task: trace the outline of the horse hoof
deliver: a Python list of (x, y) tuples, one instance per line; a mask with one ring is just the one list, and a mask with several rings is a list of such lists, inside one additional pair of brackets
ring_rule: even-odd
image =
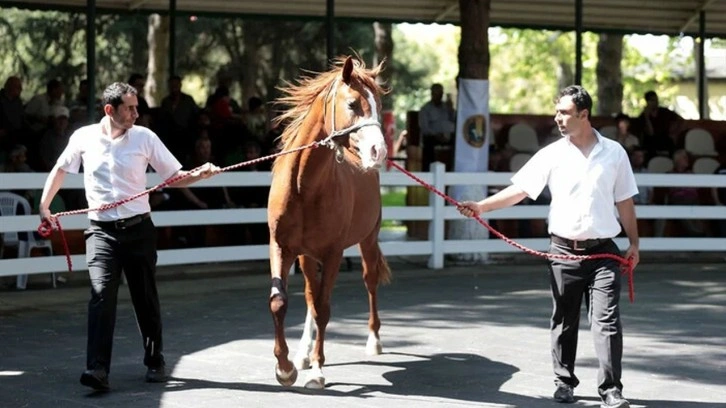
[(321, 376), (313, 376), (308, 378), (307, 382), (305, 384), (305, 388), (308, 389), (313, 389), (320, 390), (325, 388), (325, 378)]
[(298, 373), (297, 369), (293, 366), (291, 371), (287, 374), (279, 369), (279, 365), (276, 365), (275, 371), (275, 375), (278, 382), (282, 385), (288, 387), (293, 385), (297, 379)]
[(305, 357), (297, 357), (294, 359), (294, 363), (295, 367), (299, 370), (305, 370), (310, 368), (311, 367), (310, 360), (308, 356), (303, 356)]
[(366, 345), (366, 354), (370, 356), (378, 355), (382, 354), (382, 344), (379, 339), (377, 339), (374, 337), (370, 337)]

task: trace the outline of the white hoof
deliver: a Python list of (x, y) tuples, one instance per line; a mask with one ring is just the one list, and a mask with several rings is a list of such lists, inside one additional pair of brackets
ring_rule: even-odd
[(382, 344), (380, 339), (376, 338), (374, 334), (371, 333), (368, 338), (366, 346), (366, 354), (370, 356), (374, 355), (378, 355), (382, 354)]
[(297, 369), (293, 366), (292, 370), (290, 372), (286, 373), (279, 369), (279, 365), (276, 365), (275, 370), (275, 375), (278, 382), (282, 385), (288, 387), (293, 385), (297, 379), (298, 373)]
[(298, 356), (296, 355), (293, 361), (295, 366), (298, 370), (305, 370), (311, 368), (310, 359), (307, 355)]
[(315, 389), (319, 390), (325, 388), (325, 377), (324, 377), (321, 369), (317, 368), (313, 368), (311, 372), (308, 374), (307, 379), (305, 386), (306, 389)]

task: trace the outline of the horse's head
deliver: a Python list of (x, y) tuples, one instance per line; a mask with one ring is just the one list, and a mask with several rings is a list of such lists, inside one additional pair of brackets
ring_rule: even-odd
[(381, 88), (374, 82), (379, 69), (365, 70), (361, 68), (359, 63), (348, 57), (345, 61), (339, 77), (335, 78), (325, 101), (326, 105), (325, 114), (326, 131), (332, 142), (344, 146), (349, 146), (358, 153), (363, 169), (379, 168), (387, 158), (387, 148), (379, 120)]

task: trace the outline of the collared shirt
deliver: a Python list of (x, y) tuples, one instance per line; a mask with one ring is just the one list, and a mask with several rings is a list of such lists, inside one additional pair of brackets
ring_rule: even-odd
[(454, 133), (455, 129), (455, 125), (453, 121), (453, 113), (443, 102), (438, 106), (429, 101), (419, 110), (419, 124), (421, 135), (425, 136), (443, 133)]
[[(84, 181), (87, 201), (90, 209), (123, 200), (146, 190), (146, 172), (149, 165), (165, 180), (172, 176), (183, 167), (161, 141), (155, 133), (145, 127), (134, 126), (121, 136), (113, 139), (101, 129), (105, 119), (99, 123), (83, 127), (73, 133), (66, 148), (58, 159), (58, 164), (61, 169), (70, 173), (78, 173), (82, 163), (84, 170)], [(151, 211), (147, 194), (115, 208), (100, 212), (93, 211), (89, 213), (89, 218), (98, 221), (111, 221), (130, 217)]]
[(620, 232), (621, 227), (617, 219), (615, 203), (623, 201), (639, 193), (626, 151), (618, 142), (603, 137), (594, 129), (597, 141), (588, 158), (584, 156), (580, 150), (565, 137), (541, 149), (512, 177), (513, 184), (520, 188), (532, 199), (536, 199), (545, 186), (549, 187), (552, 197), (549, 214), (549, 233), (573, 240), (579, 240), (616, 237)]

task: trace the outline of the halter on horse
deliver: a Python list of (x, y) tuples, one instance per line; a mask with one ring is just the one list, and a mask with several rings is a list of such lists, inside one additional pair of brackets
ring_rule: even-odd
[[(273, 177), (268, 206), (268, 222), (270, 230), (270, 261), (272, 285), (269, 303), (275, 327), (276, 378), (282, 385), (291, 386), (297, 378), (297, 369), (312, 368), (305, 386), (309, 388), (324, 388), (325, 382), (322, 370), (325, 360), (324, 350), (325, 330), (330, 318), (330, 302), (333, 289), (345, 248), (358, 244), (362, 259), (363, 277), (369, 297), (369, 335), (366, 349), (368, 354), (381, 354), (382, 348), (378, 333), (380, 325), (377, 309), (377, 286), (390, 280), (390, 271), (378, 244), (378, 235), (381, 223), (381, 201), (378, 169), (386, 159), (387, 150), (378, 119), (381, 90), (375, 79), (381, 68), (365, 69), (363, 64), (349, 57), (338, 61), (338, 66), (330, 71), (301, 81), (299, 85), (289, 87), (281, 101), (291, 106), (279, 119), (290, 122), (282, 135), (283, 149), (290, 149), (317, 141), (331, 149), (309, 149), (277, 158), (273, 168)], [(296, 257), (299, 258), (305, 281), (305, 295), (308, 311), (304, 332), (294, 364), (289, 359), (284, 330), (284, 320), (288, 306), (287, 277)], [(314, 343), (312, 339), (313, 323), (318, 333)]]

